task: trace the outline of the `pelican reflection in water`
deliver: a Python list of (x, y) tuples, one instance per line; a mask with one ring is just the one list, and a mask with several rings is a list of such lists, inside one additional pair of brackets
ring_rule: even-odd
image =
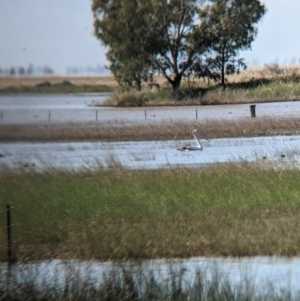
[(204, 135), (199, 133), (198, 130), (193, 130), (193, 134), (195, 141), (196, 139), (197, 145), (198, 146), (193, 146), (189, 144), (186, 144), (180, 148), (178, 148), (178, 150), (183, 151), (202, 151), (203, 149), (203, 147), (200, 142), (200, 139), (204, 139), (210, 141)]

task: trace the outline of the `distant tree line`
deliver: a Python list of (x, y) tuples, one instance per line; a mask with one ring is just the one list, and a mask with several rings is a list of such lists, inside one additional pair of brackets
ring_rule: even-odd
[(40, 67), (36, 67), (32, 64), (31, 64), (26, 68), (22, 66), (17, 67), (13, 66), (8, 68), (4, 68), (4, 69), (0, 67), (0, 75), (5, 75), (14, 76), (18, 75), (20, 76), (42, 74), (54, 74), (54, 70), (48, 66), (47, 65)]
[[(37, 67), (32, 64), (30, 64), (27, 68), (20, 66), (17, 67), (13, 66), (9, 68), (5, 68), (5, 69), (0, 67), (0, 75), (16, 76), (35, 75), (46, 75), (53, 74), (55, 73), (54, 69), (46, 65), (41, 67)], [(66, 69), (66, 73), (69, 74), (100, 74), (107, 73), (107, 68), (104, 66), (98, 64), (98, 65), (94, 66), (80, 67), (76, 67), (68, 66)]]
[(226, 81), (226, 76), (239, 72), (241, 68), (247, 68), (244, 59), (239, 57), (239, 51), (249, 49), (257, 34), (257, 24), (266, 12), (266, 7), (258, 0), (138, 0), (93, 0), (92, 7), (94, 22), (95, 35), (108, 50), (106, 54), (110, 69), (120, 86), (133, 87), (140, 91), (143, 82), (152, 83), (154, 79), (154, 74), (158, 73), (163, 75), (175, 91), (180, 87), (181, 80), (185, 77), (206, 78), (211, 78), (225, 87)]
[(97, 64), (99, 65), (93, 66), (89, 66), (85, 67), (79, 66), (81, 67), (68, 66), (67, 69), (67, 74), (100, 74), (107, 73), (107, 68), (104, 66)]

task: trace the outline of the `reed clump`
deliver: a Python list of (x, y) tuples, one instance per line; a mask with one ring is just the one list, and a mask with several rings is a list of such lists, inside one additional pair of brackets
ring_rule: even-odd
[[(13, 255), (19, 260), (61, 258), (100, 259), (138, 259), (168, 257), (213, 256), (300, 255), (299, 223), (300, 205), (299, 181), (300, 173), (297, 168), (282, 169), (260, 163), (254, 165), (242, 163), (238, 164), (216, 165), (208, 168), (192, 169), (178, 168), (162, 170), (127, 170), (122, 168), (100, 169), (95, 172), (67, 172), (51, 170), (43, 173), (30, 172), (24, 173), (2, 172), (0, 176), (0, 219), (5, 222), (5, 205), (9, 202), (13, 207), (12, 214), (13, 224)], [(6, 255), (5, 226), (0, 231), (0, 258), (5, 261)]]

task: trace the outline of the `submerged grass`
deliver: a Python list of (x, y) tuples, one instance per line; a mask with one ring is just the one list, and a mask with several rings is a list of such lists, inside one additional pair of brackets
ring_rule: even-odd
[(0, 176), (0, 220), (3, 221), (0, 230), (0, 258), (5, 261), (6, 251), (5, 204), (10, 203), (13, 207), (12, 213), (13, 225), (13, 251), (16, 259), (21, 260), (54, 258), (109, 259), (137, 259), (167, 257), (216, 256), (289, 255), (300, 254), (299, 216), (300, 212), (300, 193), (299, 189), (300, 173), (298, 169), (278, 169), (261, 165), (246, 164), (236, 164), (218, 165), (209, 168), (193, 169), (178, 168), (163, 170), (142, 170), (130, 171), (120, 168), (90, 172), (65, 172), (53, 170), (39, 174), (34, 172), (22, 173), (3, 172)]
[(300, 133), (300, 118), (260, 118), (248, 118), (236, 120), (214, 120), (187, 122), (179, 121), (169, 121), (164, 123), (152, 124), (125, 125), (121, 126), (117, 125), (104, 126), (100, 124), (88, 124), (84, 125), (76, 124), (24, 125), (0, 125), (0, 141), (4, 142), (7, 141), (109, 141), (170, 140), (179, 140), (192, 138), (191, 134), (193, 129), (198, 129), (202, 132), (209, 138), (244, 137), (284, 135), (296, 135)]
[[(266, 282), (264, 286), (257, 287), (254, 283), (254, 279), (250, 279), (249, 275), (244, 276), (238, 281), (233, 282), (228, 275), (224, 275), (216, 270), (211, 268), (196, 271), (193, 275), (186, 276), (186, 269), (180, 266), (171, 266), (167, 273), (168, 277), (162, 275), (163, 273), (146, 269), (141, 266), (132, 267), (128, 266), (116, 265), (112, 271), (108, 272), (103, 276), (101, 272), (97, 274), (98, 278), (90, 276), (84, 276), (78, 272), (76, 274), (77, 267), (65, 264), (66, 275), (63, 278), (58, 271), (55, 275), (47, 275), (45, 280), (39, 273), (28, 272), (25, 267), (22, 275), (16, 276), (9, 280), (12, 283), (4, 287), (0, 287), (0, 301), (33, 301), (37, 300), (52, 301), (62, 301), (66, 300), (70, 301), (99, 300), (104, 301), (117, 300), (121, 301), (138, 300), (144, 301), (157, 300), (180, 301), (184, 300), (201, 301), (258, 301), (262, 300), (275, 301), (287, 301), (298, 300), (299, 296), (299, 292), (292, 291), (291, 288), (279, 288), (270, 282)], [(167, 270), (163, 267), (157, 266), (157, 270)], [(58, 279), (49, 285), (54, 278)], [(21, 285), (20, 279), (24, 279)]]

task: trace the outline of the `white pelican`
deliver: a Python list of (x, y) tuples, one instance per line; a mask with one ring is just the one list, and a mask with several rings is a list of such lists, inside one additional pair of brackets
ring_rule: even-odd
[(210, 141), (204, 135), (200, 134), (197, 130), (193, 130), (193, 134), (195, 141), (196, 139), (197, 145), (198, 146), (191, 146), (191, 144), (186, 144), (180, 148), (178, 148), (178, 150), (183, 151), (202, 151), (203, 149), (203, 147), (200, 142), (200, 139), (204, 139)]

